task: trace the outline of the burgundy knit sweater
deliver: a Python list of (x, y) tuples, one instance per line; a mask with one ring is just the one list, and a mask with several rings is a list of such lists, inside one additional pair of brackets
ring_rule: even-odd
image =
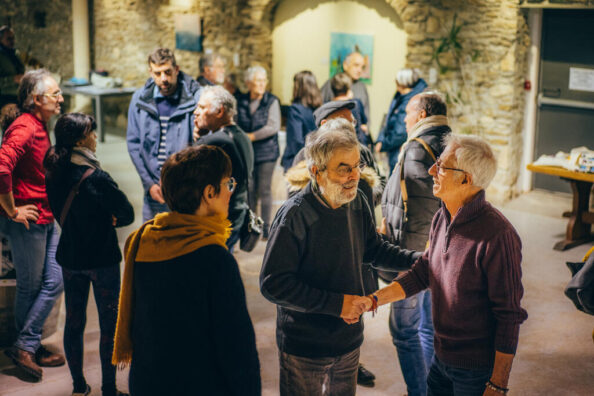
[(460, 208), (452, 223), (445, 205), (440, 208), (433, 219), (430, 234), (430, 246), (412, 268), (397, 280), (403, 288), (407, 297), (429, 287), (432, 293), (432, 310), (435, 333), (434, 338), (434, 347), (437, 357), (447, 365), (467, 369), (489, 368), (493, 366), (495, 350), (513, 355), (516, 350), (520, 325), (527, 317), (527, 312), (519, 305), (524, 291), (521, 281), (521, 241), (516, 231), (506, 218), (486, 201), (484, 191), (480, 191), (468, 204)]

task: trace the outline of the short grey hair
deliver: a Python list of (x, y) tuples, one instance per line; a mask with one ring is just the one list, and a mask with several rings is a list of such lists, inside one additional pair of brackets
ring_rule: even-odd
[(359, 143), (352, 123), (342, 118), (330, 119), (316, 131), (307, 137), (305, 147), (305, 158), (310, 175), (313, 177), (312, 167), (315, 166), (320, 170), (324, 170), (331, 158), (334, 152), (339, 149), (359, 149)]
[(267, 79), (267, 73), (266, 69), (260, 66), (252, 66), (247, 69), (244, 76), (244, 80), (246, 83), (253, 80), (255, 74), (258, 73), (263, 73), (266, 77)]
[(418, 69), (405, 68), (398, 71), (396, 78), (396, 82), (401, 86), (409, 88), (413, 87), (418, 81), (420, 78), (420, 74)]
[(224, 62), (225, 60), (220, 54), (216, 53), (209, 53), (211, 54), (206, 54), (201, 57), (199, 61), (199, 69), (200, 73), (204, 73), (205, 67), (209, 67), (213, 66), (214, 62), (218, 59), (222, 60)]
[(477, 136), (454, 134), (449, 134), (445, 139), (446, 146), (453, 148), (456, 161), (456, 166), (472, 175), (472, 181), (474, 185), (483, 189), (487, 188), (495, 176), (497, 168), (497, 160), (492, 150), (487, 142), (483, 139)]
[(222, 107), (228, 116), (233, 117), (236, 113), (237, 103), (235, 97), (231, 94), (224, 88), (221, 86), (206, 86), (203, 90), (201, 95), (209, 95), (211, 99), (210, 103), (211, 109), (211, 113), (218, 111)]
[(34, 97), (36, 96), (46, 94), (46, 79), (52, 75), (47, 69), (38, 69), (27, 72), (23, 77), (19, 86), (17, 94), (17, 105), (22, 112), (31, 113), (35, 108)]

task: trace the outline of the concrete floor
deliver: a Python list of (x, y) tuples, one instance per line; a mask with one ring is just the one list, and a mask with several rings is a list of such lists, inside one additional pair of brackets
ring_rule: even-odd
[[(553, 243), (563, 236), (567, 221), (560, 214), (571, 207), (568, 195), (533, 192), (522, 196), (504, 206), (502, 210), (518, 230), (523, 242), (523, 280), (525, 295), (522, 303), (529, 313), (529, 318), (521, 327), (519, 347), (510, 379), (510, 395), (594, 395), (594, 345), (592, 341), (593, 317), (577, 311), (562, 292), (570, 277), (564, 261), (579, 261), (588, 249), (587, 244), (564, 252), (552, 251)], [(275, 337), (275, 306), (263, 298), (259, 291), (258, 279), (265, 243), (260, 243), (252, 253), (237, 252), (237, 257), (246, 290), (249, 310), (256, 331), (264, 395), (278, 395), (278, 367)], [(378, 395), (404, 395), (406, 390), (388, 330), (388, 307), (382, 307), (375, 318), (366, 315), (365, 341), (362, 347), (361, 360), (377, 377), (374, 388), (359, 387), (357, 394), (367, 396)], [(129, 232), (140, 225), (141, 216), (142, 187), (126, 152), (125, 140), (121, 137), (108, 135), (106, 143), (99, 144), (98, 156), (106, 170), (111, 174), (128, 196), (135, 208), (137, 220), (132, 226), (120, 230), (119, 235), (122, 244)], [(38, 383), (29, 383), (4, 355), (0, 353), (0, 396), (67, 395), (71, 392), (71, 380), (67, 367), (44, 369), (44, 379)], [(85, 340), (85, 371), (87, 380), (93, 389), (92, 395), (100, 395), (100, 368), (98, 352), (99, 331), (95, 305), (91, 294)], [(284, 187), (279, 168), (272, 185), (278, 205), (284, 197)], [(45, 340), (50, 346), (61, 350), (62, 331)], [(127, 389), (127, 371), (117, 374), (121, 390)], [(63, 312), (60, 323), (63, 328)]]

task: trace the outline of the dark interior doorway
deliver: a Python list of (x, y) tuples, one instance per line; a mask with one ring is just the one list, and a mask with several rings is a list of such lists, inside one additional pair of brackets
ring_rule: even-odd
[[(586, 146), (594, 150), (594, 85), (594, 57), (594, 10), (567, 10), (549, 9), (543, 11), (543, 18), (540, 71), (539, 98), (535, 147), (535, 159), (544, 154), (554, 154), (559, 151), (569, 152), (572, 147)], [(534, 187), (555, 191), (570, 192), (568, 183), (558, 178), (535, 173)]]

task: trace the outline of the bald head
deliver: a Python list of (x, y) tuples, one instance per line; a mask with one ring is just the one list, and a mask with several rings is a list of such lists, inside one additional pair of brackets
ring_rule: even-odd
[(343, 68), (344, 72), (348, 74), (351, 79), (355, 82), (360, 79), (365, 65), (365, 60), (362, 54), (356, 52), (352, 52), (344, 59), (343, 64)]

